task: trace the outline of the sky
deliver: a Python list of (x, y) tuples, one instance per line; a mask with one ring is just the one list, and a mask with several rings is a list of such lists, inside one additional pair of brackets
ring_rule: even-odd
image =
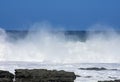
[(120, 0), (0, 0), (0, 27), (5, 29), (8, 30), (24, 30), (29, 29), (30, 25), (40, 22), (47, 21), (54, 26), (55, 29), (59, 29), (60, 27), (60, 26), (67, 30), (85, 30), (89, 27), (95, 24), (99, 24), (112, 26), (115, 29), (119, 30), (120, 28)]

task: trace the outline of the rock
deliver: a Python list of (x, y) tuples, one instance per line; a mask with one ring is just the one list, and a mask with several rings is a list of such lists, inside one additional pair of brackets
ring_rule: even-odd
[(110, 80), (108, 81), (97, 81), (100, 82), (120, 82), (120, 80)]
[(92, 78), (92, 76), (84, 76), (84, 78)]
[(82, 77), (80, 75), (76, 75), (76, 77)]
[(75, 76), (74, 72), (67, 72), (62, 70), (60, 71), (53, 70), (39, 69), (34, 69), (30, 70), (26, 69), (16, 69), (15, 72), (15, 79), (14, 76), (12, 73), (11, 73), (7, 71), (0, 70), (0, 82), (13, 82), (14, 79), (14, 81), (15, 82), (74, 82), (75, 78), (76, 80), (76, 74)]
[(112, 70), (117, 71), (118, 70), (119, 72), (119, 69), (109, 69)]
[(116, 71), (120, 71), (119, 69), (109, 69), (102, 67), (101, 68), (95, 67), (91, 67), (89, 68), (78, 68), (81, 70), (93, 70), (97, 71), (106, 70)]
[(99, 68), (95, 67), (90, 67), (92, 68), (78, 68), (81, 70), (94, 70), (98, 71), (103, 70), (107, 70), (107, 69), (103, 67)]
[(109, 76), (108, 77), (108, 78), (113, 79), (117, 79), (117, 77)]
[(76, 80), (76, 74), (75, 76), (74, 72), (66, 72), (62, 70), (62, 71), (51, 70), (41, 69), (31, 69), (33, 70), (25, 69), (16, 69), (15, 72), (15, 78), (16, 82), (74, 82), (75, 78)]
[(0, 82), (13, 82), (14, 75), (11, 73), (7, 71), (0, 70)]

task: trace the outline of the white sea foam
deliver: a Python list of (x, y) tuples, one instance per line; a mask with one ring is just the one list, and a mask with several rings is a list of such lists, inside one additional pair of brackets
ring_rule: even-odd
[[(18, 40), (19, 41), (15, 42), (14, 43), (7, 40), (8, 37), (3, 29), (0, 30), (0, 61), (29, 61), (40, 62), (59, 63), (86, 63), (84, 62), (91, 63), (120, 63), (120, 36), (115, 31), (111, 30), (105, 30), (105, 33), (96, 33), (92, 32), (94, 31), (93, 29), (91, 34), (90, 32), (88, 37), (86, 41), (84, 42), (78, 41), (74, 41), (66, 40), (63, 34), (52, 34), (51, 31), (40, 29), (42, 28), (44, 28), (53, 27), (48, 25), (43, 24), (45, 25), (34, 25), (32, 28), (35, 28), (33, 33), (29, 32), (26, 38)], [(102, 27), (104, 26), (100, 26), (98, 27)], [(32, 29), (29, 31), (34, 30)]]

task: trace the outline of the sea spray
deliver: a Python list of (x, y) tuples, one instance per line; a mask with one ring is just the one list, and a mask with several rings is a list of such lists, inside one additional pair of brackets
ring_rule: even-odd
[[(43, 25), (36, 25), (31, 28), (35, 28), (34, 30), (30, 30), (26, 36), (25, 38), (19, 39), (15, 41), (12, 41), (8, 40), (12, 37), (10, 37), (6, 34), (5, 30), (1, 29), (0, 32), (0, 61), (19, 61), (38, 62), (57, 63), (119, 63), (120, 61), (120, 38), (119, 33), (116, 32), (112, 30), (105, 30), (103, 31), (99, 30), (89, 31), (85, 32), (87, 33), (86, 39), (83, 43), (83, 41), (76, 41), (68, 40), (66, 39), (66, 35), (64, 35), (64, 32), (56, 33), (58, 32), (53, 33), (53, 31), (47, 29), (40, 29), (43, 28), (48, 28), (53, 26), (45, 25), (45, 24)], [(102, 27), (104, 26), (99, 26)]]

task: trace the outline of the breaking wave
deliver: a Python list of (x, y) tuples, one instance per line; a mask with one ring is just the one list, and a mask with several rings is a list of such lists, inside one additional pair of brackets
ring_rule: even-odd
[[(19, 61), (38, 62), (57, 63), (120, 63), (120, 38), (119, 33), (113, 30), (106, 30), (98, 32), (95, 30), (88, 30), (87, 36), (85, 41), (79, 41), (67, 40), (64, 33), (56, 33), (56, 34), (51, 31), (44, 29), (44, 30), (40, 28), (47, 28), (50, 26), (48, 25), (35, 25), (31, 28), (35, 28), (37, 27), (37, 29), (34, 29), (34, 33), (33, 31), (32, 33), (33, 29), (31, 29), (25, 37), (26, 38), (19, 39), (15, 41), (12, 41), (8, 40), (12, 37), (9, 37), (4, 29), (0, 29), (0, 61)], [(101, 28), (106, 26), (99, 25), (100, 29)], [(95, 25), (94, 27), (96, 27)]]

